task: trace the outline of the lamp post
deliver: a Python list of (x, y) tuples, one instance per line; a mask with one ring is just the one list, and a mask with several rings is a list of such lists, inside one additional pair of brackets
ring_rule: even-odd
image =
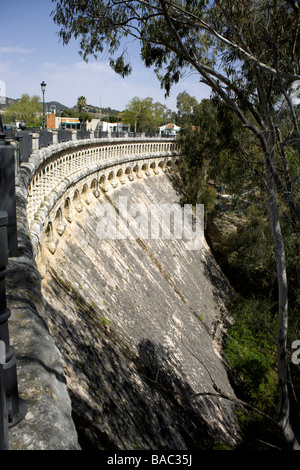
[(46, 126), (45, 121), (45, 95), (46, 83), (43, 81), (41, 84), (41, 88), (43, 95), (43, 128), (44, 130)]

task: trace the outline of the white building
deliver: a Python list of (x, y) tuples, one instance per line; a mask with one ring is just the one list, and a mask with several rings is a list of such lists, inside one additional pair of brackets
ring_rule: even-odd
[[(130, 125), (120, 122), (115, 122), (113, 123), (104, 121), (100, 121), (100, 130), (102, 132), (108, 132), (108, 134), (114, 133), (117, 132), (129, 132)], [(92, 119), (92, 121), (91, 122), (87, 122), (87, 130), (95, 131), (99, 131), (99, 119)]]
[(181, 128), (175, 124), (174, 123), (170, 123), (163, 126), (159, 127), (159, 131), (160, 135), (175, 135), (179, 132)]
[[(47, 113), (46, 118), (47, 128), (54, 129), (62, 129), (77, 130), (81, 129), (82, 125), (78, 118), (64, 117), (58, 117), (53, 113)], [(102, 121), (100, 123), (100, 131), (105, 132), (109, 134), (117, 132), (121, 133), (125, 132), (129, 132), (130, 125), (121, 122), (113, 123)], [(91, 122), (87, 121), (85, 126), (87, 130), (92, 132), (99, 131), (99, 119), (92, 119)]]

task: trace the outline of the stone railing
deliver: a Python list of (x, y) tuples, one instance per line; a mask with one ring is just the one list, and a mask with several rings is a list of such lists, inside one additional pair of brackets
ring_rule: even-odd
[(155, 139), (166, 138), (173, 140), (177, 137), (173, 135), (161, 135), (152, 133), (150, 134), (144, 134), (133, 132), (130, 133), (126, 132), (109, 132), (81, 130), (55, 129), (39, 129), (11, 130), (5, 130), (6, 138), (14, 143), (17, 150), (18, 158), (16, 162), (16, 168), (18, 169), (21, 163), (27, 162), (30, 156), (33, 151), (63, 142), (90, 139), (122, 138), (126, 139), (139, 138)]
[(107, 192), (110, 188), (114, 188), (119, 184), (124, 184), (137, 178), (147, 177), (174, 167), (179, 157), (179, 149), (176, 141), (168, 139), (133, 139), (129, 140), (123, 139), (91, 139), (61, 143), (33, 151), (28, 162), (22, 163), (18, 177), (27, 199), (27, 218), (33, 251), (33, 255), (37, 262), (42, 277), (47, 267), (45, 249), (54, 254), (58, 242), (65, 230), (67, 224), (72, 222), (76, 213), (81, 211), (84, 204), (89, 204), (92, 197), (100, 198), (101, 192)]

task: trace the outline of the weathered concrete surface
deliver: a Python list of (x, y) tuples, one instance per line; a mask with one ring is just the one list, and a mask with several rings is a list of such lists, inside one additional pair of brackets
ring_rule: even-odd
[(234, 397), (222, 358), (220, 345), (222, 337), (223, 325), (221, 310), (230, 293), (230, 288), (207, 249), (192, 251), (186, 250), (181, 240), (98, 240), (97, 225), (100, 221), (99, 208), (108, 199), (117, 207), (120, 195), (128, 197), (129, 206), (134, 202), (144, 203), (148, 208), (151, 203), (178, 202), (179, 198), (168, 176), (163, 174), (118, 187), (85, 207), (66, 230), (53, 257), (49, 252), (50, 269), (42, 282), (42, 291), (46, 306), (45, 321), (63, 358), (64, 368), (80, 442), (83, 448), (110, 449), (177, 449), (206, 448), (222, 442), (234, 446), (240, 435), (232, 402), (219, 398), (203, 396), (194, 397), (197, 393), (215, 392), (215, 387)]
[(7, 293), (7, 302), (11, 312), (9, 323), (10, 343), (14, 349), (17, 362), (17, 370), (19, 394), (26, 402), (27, 408), (27, 413), (24, 419), (9, 431), (9, 450), (72, 450), (79, 449), (77, 433), (72, 417), (71, 401), (68, 392), (60, 353), (49, 333), (45, 319), (45, 303), (41, 293), (41, 279), (32, 255), (31, 243), (28, 237), (28, 230), (26, 218), (26, 191), (24, 187), (19, 185), (17, 189), (17, 209), (19, 257), (9, 259), (8, 274), (6, 279)]

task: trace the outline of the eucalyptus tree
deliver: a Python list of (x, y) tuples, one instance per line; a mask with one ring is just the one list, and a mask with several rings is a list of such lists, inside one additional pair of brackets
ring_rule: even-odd
[[(90, 55), (96, 56), (106, 50), (111, 54), (110, 63), (114, 70), (125, 78), (132, 70), (126, 51), (129, 36), (140, 44), (141, 56), (147, 67), (154, 66), (158, 79), (168, 94), (172, 85), (180, 80), (186, 72), (198, 72), (200, 81), (209, 86), (237, 115), (245, 129), (255, 137), (263, 156), (265, 188), (268, 196), (270, 224), (272, 232), (278, 279), (278, 372), (280, 395), (279, 425), (287, 441), (292, 448), (300, 448), (290, 424), (290, 407), (288, 387), (287, 341), (288, 315), (288, 287), (284, 245), (281, 232), (278, 198), (288, 207), (294, 229), (298, 231), (300, 218), (299, 192), (300, 133), (292, 85), (300, 80), (299, 61), (300, 0), (142, 0), (138, 1), (118, 0), (52, 0), (55, 4), (54, 20), (60, 27), (60, 36), (66, 45), (72, 37), (80, 39), (80, 53), (86, 61)], [(283, 113), (286, 125), (282, 125)]]

